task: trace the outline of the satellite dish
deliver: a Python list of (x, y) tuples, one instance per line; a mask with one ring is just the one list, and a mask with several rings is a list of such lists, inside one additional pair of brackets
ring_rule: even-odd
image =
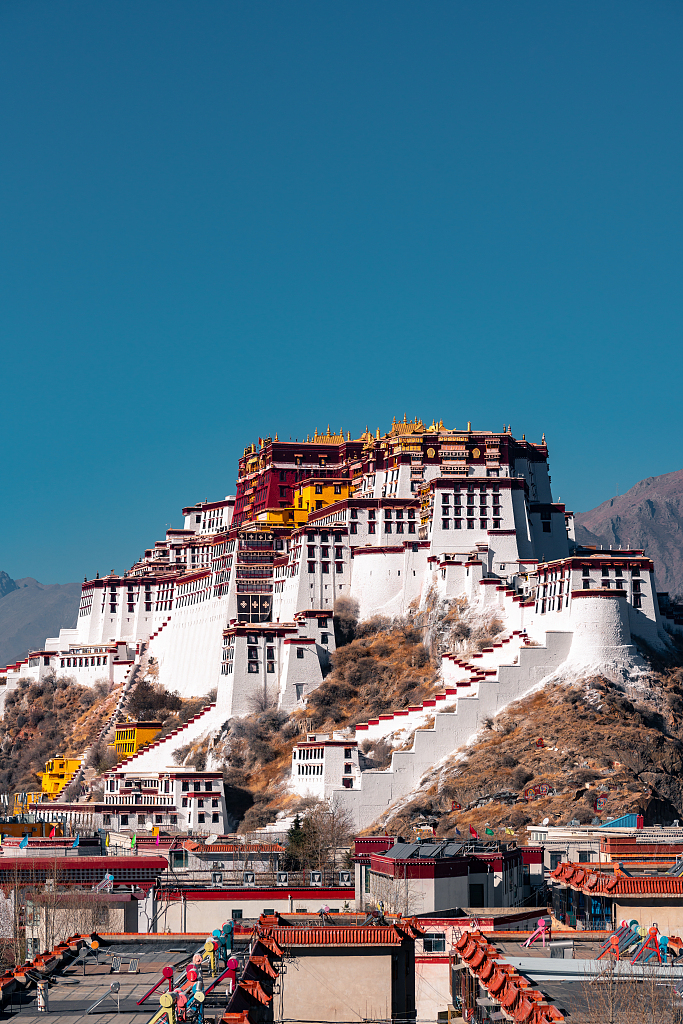
[(154, 826), (151, 822), (147, 822), (145, 826), (145, 828), (148, 832), (152, 832), (154, 828)]
[(218, 841), (218, 837), (216, 834), (212, 834), (207, 837), (205, 841), (205, 845), (211, 845)]
[(543, 827), (544, 826), (547, 826), (549, 823), (549, 817), (545, 817), (542, 822)]

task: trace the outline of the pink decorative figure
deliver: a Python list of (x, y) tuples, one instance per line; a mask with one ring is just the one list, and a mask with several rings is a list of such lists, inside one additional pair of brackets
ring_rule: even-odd
[(543, 948), (545, 948), (546, 942), (546, 924), (544, 918), (539, 918), (537, 922), (537, 927), (535, 930), (522, 945), (522, 948), (529, 948), (538, 938), (542, 939)]

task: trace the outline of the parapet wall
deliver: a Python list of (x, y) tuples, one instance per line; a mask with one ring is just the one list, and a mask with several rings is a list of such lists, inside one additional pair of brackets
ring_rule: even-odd
[(367, 771), (362, 773), (360, 789), (336, 789), (333, 794), (334, 803), (348, 812), (359, 829), (367, 827), (382, 814), (397, 800), (405, 796), (418, 786), (423, 776), (441, 760), (455, 752), (474, 736), (488, 716), (498, 714), (506, 705), (522, 696), (556, 671), (567, 660), (573, 638), (570, 633), (549, 632), (544, 647), (522, 647), (519, 651), (518, 664), (499, 666), (495, 676), (479, 682), (476, 695), (458, 697), (455, 712), (435, 712), (434, 721), (430, 728), (419, 729), (414, 733), (412, 750), (393, 752), (391, 768), (385, 771)]

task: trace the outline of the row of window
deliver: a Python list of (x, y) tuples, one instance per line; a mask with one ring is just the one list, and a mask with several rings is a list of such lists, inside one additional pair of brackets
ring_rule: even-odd
[[(394, 518), (399, 521), (404, 519), (404, 510), (405, 512), (405, 517), (409, 520), (415, 519), (415, 508), (410, 508), (406, 510), (400, 509), (392, 509), (388, 508), (384, 510), (384, 520), (391, 520)], [(377, 510), (371, 508), (368, 512), (368, 522), (377, 520)], [(352, 508), (350, 513), (351, 520), (358, 519), (358, 509)]]
[[(563, 598), (560, 594), (556, 597), (548, 598), (543, 598), (536, 602), (535, 611), (543, 614), (557, 610), (561, 610)], [(642, 596), (639, 592), (632, 595), (632, 601), (633, 607), (638, 609), (642, 608)], [(564, 607), (567, 608), (569, 604), (569, 592), (564, 596)], [(590, 590), (590, 582), (584, 581), (583, 589)], [(616, 589), (624, 589), (618, 587)]]
[[(321, 567), (321, 572), (324, 574), (330, 574), (330, 562), (324, 561), (320, 563)], [(316, 573), (316, 561), (308, 561), (308, 573)], [(342, 575), (344, 567), (342, 562), (335, 562), (335, 572)]]
[[(451, 522), (453, 529), (459, 530), (463, 528), (463, 519), (443, 519), (442, 521), (442, 529), (447, 530), (451, 529)], [(483, 530), (488, 530), (488, 526), (489, 520), (482, 517), (479, 521), (479, 528)], [(475, 529), (476, 519), (466, 519), (466, 529)], [(501, 519), (494, 519), (492, 522), (492, 529), (501, 529)]]
[[(330, 558), (330, 547), (324, 544), (320, 549), (320, 554), (322, 558)], [(343, 557), (343, 547), (334, 547), (334, 557), (340, 561)], [(313, 545), (308, 545), (308, 558), (316, 558), (316, 547)]]
[(93, 667), (102, 665), (106, 666), (108, 662), (107, 657), (73, 658), (60, 659), (60, 668), (71, 667)]

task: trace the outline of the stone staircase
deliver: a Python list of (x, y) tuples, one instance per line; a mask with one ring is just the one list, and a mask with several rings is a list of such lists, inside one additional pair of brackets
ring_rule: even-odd
[(532, 645), (525, 631), (515, 630), (506, 638), (472, 655), (468, 658), (463, 658), (456, 654), (446, 654), (442, 656), (443, 690), (426, 699), (420, 704), (378, 716), (356, 726), (356, 740), (369, 739), (374, 740), (422, 728), (436, 712), (457, 704), (458, 696), (471, 696), (476, 694), (478, 685), (489, 677), (495, 676), (500, 665), (519, 655), (520, 648)]
[[(497, 648), (493, 647), (457, 666), (462, 673), (462, 685), (448, 686), (445, 693), (413, 710), (423, 716), (428, 727), (414, 730), (411, 750), (394, 750), (390, 769), (364, 771), (354, 781), (354, 789), (338, 789), (333, 792), (333, 801), (348, 812), (358, 828), (365, 828), (378, 818), (395, 801), (405, 796), (418, 787), (423, 776), (441, 760), (452, 754), (474, 737), (487, 717), (496, 715), (508, 704), (518, 699), (557, 670), (566, 659), (572, 642), (572, 634), (565, 632), (547, 632), (545, 646), (532, 645), (520, 630)], [(385, 735), (395, 730), (402, 716), (399, 711), (390, 718)], [(519, 645), (515, 664), (503, 664), (504, 656), (515, 649), (515, 643)], [(359, 739), (366, 738), (371, 722), (357, 735)], [(498, 652), (503, 656), (497, 667), (492, 663)], [(455, 704), (450, 711), (441, 711), (447, 703)], [(477, 663), (487, 661), (488, 666), (480, 669)], [(375, 728), (382, 728), (378, 719), (374, 721)]]

